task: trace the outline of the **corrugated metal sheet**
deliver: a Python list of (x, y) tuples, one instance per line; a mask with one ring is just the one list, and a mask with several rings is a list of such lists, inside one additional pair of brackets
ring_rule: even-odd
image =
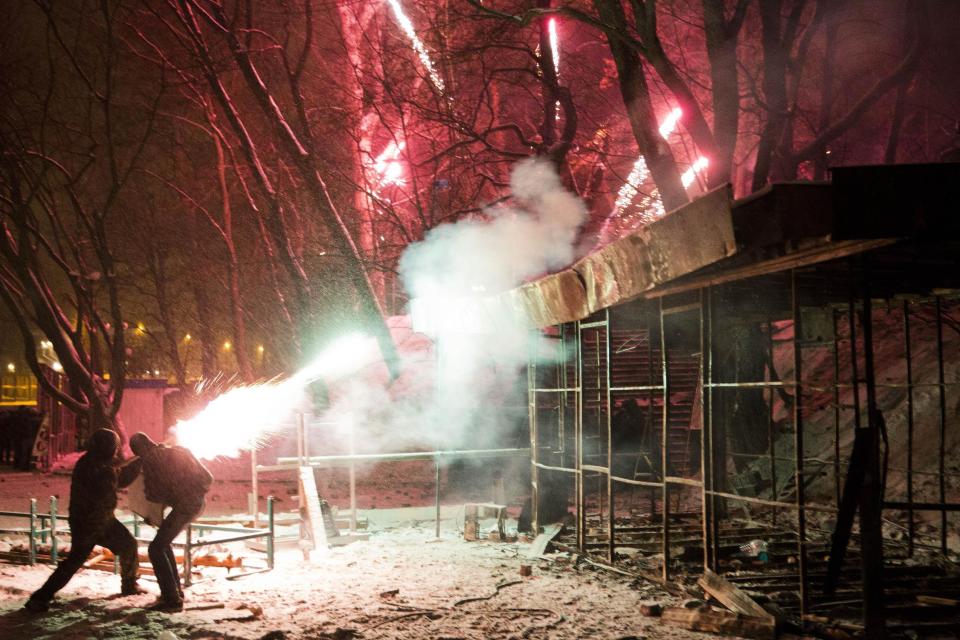
[(599, 310), (637, 297), (658, 285), (697, 270), (736, 253), (731, 207), (732, 198), (729, 186), (713, 190), (691, 203), (585, 257), (568, 269), (525, 284), (505, 294), (508, 303), (532, 327), (544, 327), (582, 319)]

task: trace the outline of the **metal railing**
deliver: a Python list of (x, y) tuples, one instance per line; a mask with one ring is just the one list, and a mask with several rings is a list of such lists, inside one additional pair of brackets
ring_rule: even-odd
[(58, 520), (57, 511), (57, 498), (52, 495), (49, 499), (49, 512), (40, 514), (37, 510), (37, 499), (30, 498), (29, 511), (25, 512), (9, 511), (0, 511), (0, 517), (24, 518), (28, 520), (29, 524), (28, 528), (0, 528), (0, 533), (26, 533), (28, 537), (28, 564), (32, 565), (36, 563), (37, 555), (38, 539), (41, 544), (46, 543), (49, 535), (51, 546), (51, 563), (55, 565), (58, 560), (58, 542), (56, 537)]
[[(234, 574), (234, 578), (273, 569), (275, 565), (275, 537), (274, 496), (267, 496), (267, 528), (217, 525), (194, 522), (186, 527), (184, 541), (174, 541), (171, 545), (184, 549), (184, 586), (191, 586), (192, 551), (207, 546), (261, 538), (265, 539), (266, 569)], [(28, 520), (28, 527), (0, 528), (0, 533), (28, 534), (27, 562), (31, 565), (36, 564), (38, 555), (38, 545), (46, 543), (49, 537), (51, 547), (50, 564), (57, 564), (59, 557), (57, 534), (70, 534), (69, 527), (58, 529), (57, 497), (50, 496), (49, 512), (37, 512), (37, 500), (31, 498), (28, 512), (0, 511), (0, 517), (22, 518)], [(135, 513), (131, 517), (119, 521), (131, 530), (137, 542), (149, 544), (151, 539), (140, 537), (143, 519)], [(114, 557), (114, 573), (119, 573), (118, 559)], [(211, 533), (233, 534), (225, 536), (203, 537)], [(199, 536), (194, 538), (194, 532)]]

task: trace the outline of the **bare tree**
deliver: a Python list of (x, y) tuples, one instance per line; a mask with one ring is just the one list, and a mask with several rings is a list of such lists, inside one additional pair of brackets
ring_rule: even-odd
[[(23, 340), (27, 362), (45, 389), (74, 412), (86, 417), (89, 430), (107, 426), (123, 433), (117, 418), (126, 377), (127, 349), (113, 223), (122, 214), (138, 215), (127, 198), (127, 186), (153, 131), (157, 102), (166, 85), (160, 70), (147, 86), (126, 92), (116, 29), (121, 6), (105, 2), (95, 11), (24, 3), (21, 7), (27, 36), (43, 33), (44, 53), (38, 60), (21, 60), (20, 74), (5, 73), (0, 121), (0, 296), (13, 315)], [(73, 387), (72, 395), (53, 387), (40, 369), (33, 330), (38, 329), (49, 341)]]

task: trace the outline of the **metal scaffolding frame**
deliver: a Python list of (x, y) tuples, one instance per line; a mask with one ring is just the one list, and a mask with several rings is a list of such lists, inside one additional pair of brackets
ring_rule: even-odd
[[(687, 287), (606, 308), (585, 319), (534, 334), (528, 374), (531, 463), (534, 526), (541, 526), (546, 487), (559, 478), (574, 478), (575, 550), (585, 555), (598, 555), (611, 566), (619, 561), (618, 548), (635, 545), (631, 533), (657, 531), (661, 556), (659, 578), (667, 582), (674, 573), (670, 539), (677, 534), (689, 544), (694, 529), (702, 550), (702, 567), (721, 571), (731, 521), (730, 505), (742, 505), (768, 517), (771, 529), (788, 522), (793, 528), (798, 619), (804, 620), (819, 592), (811, 577), (809, 514), (853, 515), (842, 491), (851, 460), (841, 442), (852, 435), (864, 443), (864, 489), (856, 500), (859, 507), (864, 626), (867, 636), (884, 627), (884, 540), (880, 526), (884, 520), (904, 524), (906, 555), (913, 556), (920, 543), (916, 520), (917, 511), (940, 511), (940, 552), (947, 553), (948, 514), (960, 507), (947, 501), (947, 391), (960, 382), (945, 380), (943, 327), (946, 302), (940, 293), (894, 301), (889, 292), (873, 292), (870, 255), (856, 256)], [(695, 341), (699, 358), (699, 468), (690, 476), (671, 475), (671, 412), (675, 410), (675, 374), (671, 371), (673, 318), (682, 318), (688, 325), (695, 314)], [(618, 393), (646, 397), (648, 416), (659, 398), (660, 469), (651, 478), (625, 477), (616, 473), (614, 413)], [(755, 343), (766, 351), (770, 361), (763, 380), (728, 380), (717, 355), (717, 320), (751, 322), (759, 312), (767, 315)], [(760, 389), (768, 406), (764, 455), (729, 451), (719, 394)], [(921, 388), (935, 393), (938, 425), (937, 500), (918, 501), (914, 476), (925, 472), (915, 468), (916, 395)], [(888, 299), (886, 312), (902, 315), (904, 381), (891, 383), (876, 372), (873, 325), (880, 312), (874, 293)], [(612, 345), (614, 331), (623, 326), (647, 334), (647, 384), (618, 386), (615, 377), (619, 352)], [(887, 429), (878, 404), (878, 390), (905, 391), (906, 469), (888, 467)], [(742, 495), (727, 485), (728, 464), (736, 457), (768, 460), (770, 496)], [(805, 449), (805, 423), (824, 409), (809, 402), (813, 396), (829, 399), (833, 435), (832, 460), (813, 459)], [(745, 311), (722, 299), (732, 286), (759, 286), (765, 277), (786, 294), (780, 307)], [(915, 372), (916, 318), (921, 309), (934, 318), (936, 381), (919, 381)], [(773, 370), (775, 325), (792, 328), (792, 377), (780, 381)], [(817, 341), (804, 338), (805, 313), (824, 308), (831, 339)], [(627, 507), (621, 495), (638, 489), (652, 493), (650, 513), (638, 515)], [(774, 404), (783, 394), (792, 399), (788, 428), (777, 442)], [(883, 492), (889, 473), (906, 473), (906, 500), (891, 500)], [(832, 500), (825, 504), (807, 499), (807, 486), (825, 473)], [(830, 372), (825, 376), (807, 364), (808, 350), (830, 355)], [(545, 364), (540, 359), (543, 341), (558, 341), (561, 358)], [(696, 513), (671, 514), (675, 494), (687, 495), (676, 503), (696, 506)], [(784, 478), (777, 462), (792, 461), (792, 469)], [(792, 456), (784, 456), (787, 435), (792, 435)], [(778, 490), (778, 479), (787, 486), (793, 482), (789, 492)], [(569, 451), (567, 436), (573, 435), (573, 456)], [(660, 348), (655, 367), (654, 343)], [(834, 280), (822, 291), (824, 279)]]

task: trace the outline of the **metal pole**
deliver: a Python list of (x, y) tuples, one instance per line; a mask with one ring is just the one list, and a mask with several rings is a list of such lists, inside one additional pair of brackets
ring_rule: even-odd
[[(357, 528), (357, 511), (356, 488), (356, 464), (354, 460), (351, 460), (349, 466), (349, 477), (350, 507), (351, 513), (349, 526), (351, 532), (355, 532)], [(355, 455), (355, 422), (351, 417), (350, 421), (349, 438), (349, 450), (351, 456)]]
[(31, 565), (35, 564), (37, 552), (36, 530), (37, 514), (37, 503), (36, 499), (30, 498), (29, 517), (29, 523), (30, 533), (28, 549), (28, 563)]
[(915, 525), (913, 505), (913, 464), (914, 406), (911, 331), (909, 301), (904, 300), (903, 307), (904, 347), (906, 366), (907, 398), (907, 472), (906, 485), (908, 507), (907, 511), (908, 517), (908, 553), (911, 558), (914, 554), (915, 548)]
[(441, 507), (440, 503), (441, 495), (440, 482), (441, 482), (440, 459), (439, 455), (434, 458), (435, 464), (435, 537), (440, 538), (440, 527)]
[[(945, 450), (946, 410), (944, 365), (943, 350), (942, 307), (940, 296), (935, 296), (937, 354), (939, 400), (939, 458), (938, 462), (939, 484), (939, 498), (941, 505), (946, 503)], [(947, 554), (947, 509), (941, 509), (941, 550), (942, 554)]]
[(662, 504), (662, 553), (663, 557), (662, 576), (664, 580), (669, 580), (670, 546), (670, 526), (669, 485), (666, 480), (669, 467), (669, 392), (669, 362), (663, 311), (663, 299), (661, 296), (658, 307), (661, 360), (662, 407), (661, 418), (661, 472), (662, 492), (661, 496)]
[(709, 342), (707, 337), (706, 300), (709, 289), (700, 288), (699, 292), (700, 310), (700, 330), (699, 335), (700, 357), (700, 396), (701, 400), (700, 415), (701, 438), (700, 457), (702, 529), (703, 561), (705, 569), (710, 567), (710, 515), (708, 489), (708, 475), (710, 467), (708, 462), (709, 452), (709, 443), (706, 436), (707, 432), (706, 426), (708, 418), (708, 393), (707, 378), (709, 367), (707, 352)]
[(304, 442), (304, 418), (303, 413), (297, 413), (296, 418), (297, 455), (300, 466), (303, 466), (305, 457)]
[(791, 303), (793, 318), (794, 378), (795, 395), (793, 416), (794, 418), (796, 474), (795, 478), (798, 521), (798, 564), (800, 583), (800, 609), (801, 617), (806, 614), (808, 601), (806, 555), (806, 528), (805, 505), (803, 418), (802, 397), (803, 393), (802, 382), (802, 357), (801, 344), (802, 320), (796, 270), (790, 270), (791, 287)]
[(275, 564), (274, 550), (275, 533), (274, 510), (274, 497), (271, 495), (267, 497), (267, 511), (269, 535), (267, 542), (267, 564), (269, 569), (273, 569)]
[[(304, 495), (304, 489), (303, 482), (300, 476), (300, 470), (304, 465), (303, 436), (303, 413), (297, 413), (295, 418), (296, 430), (297, 455), (298, 469), (298, 479), (297, 483), (298, 491), (298, 509), (301, 519), (301, 532), (303, 530), (306, 514), (305, 508), (306, 502), (306, 498)], [(309, 473), (313, 474), (315, 473), (312, 468)], [(319, 536), (318, 532), (314, 532), (314, 536)]]
[(834, 365), (833, 388), (834, 420), (834, 478), (836, 502), (839, 508), (842, 495), (841, 491), (840, 442), (840, 418), (841, 414), (840, 379), (839, 344), (837, 315), (835, 310), (831, 309), (833, 329), (833, 357)]
[[(645, 416), (645, 422), (648, 426), (646, 439), (651, 445), (654, 437), (652, 430), (653, 428), (654, 394), (653, 388), (654, 384), (654, 369), (652, 343), (653, 339), (653, 333), (647, 321), (647, 377), (646, 381), (647, 391), (647, 405), (644, 410)], [(650, 494), (650, 516), (652, 520), (656, 514), (656, 490), (651, 487)], [(644, 446), (649, 443), (645, 441)]]
[[(771, 498), (774, 502), (778, 499), (777, 488), (776, 447), (774, 412), (775, 396), (776, 390), (772, 387), (768, 390), (769, 396), (767, 423), (768, 451), (770, 458)], [(772, 320), (768, 314), (767, 323), (767, 338), (770, 370), (768, 376), (772, 383), (773, 379), (775, 357), (774, 352), (774, 326)], [(774, 508), (771, 512), (772, 518), (772, 525), (776, 528), (778, 517), (778, 509)]]
[(192, 569), (191, 556), (191, 548), (192, 528), (191, 524), (188, 523), (185, 530), (185, 534), (184, 557), (183, 561), (184, 569), (184, 579), (183, 583), (185, 587), (189, 587), (192, 582), (191, 573)]
[(49, 505), (50, 525), (51, 549), (51, 563), (55, 565), (58, 561), (58, 541), (56, 537), (57, 523), (57, 510), (58, 502), (56, 496), (51, 496)]
[(857, 339), (856, 323), (857, 319), (853, 294), (851, 290), (848, 306), (848, 317), (850, 340), (851, 358), (852, 394), (854, 413), (854, 424), (856, 429), (861, 428), (860, 395), (860, 382), (858, 368)]
[(539, 336), (532, 331), (528, 359), (527, 377), (528, 387), (528, 415), (531, 474), (531, 525), (534, 535), (539, 534), (539, 470), (537, 465), (539, 461), (538, 454), (537, 407), (537, 397), (536, 393), (537, 383), (536, 358)]
[(257, 456), (256, 447), (250, 449), (251, 470), (252, 480), (251, 487), (252, 491), (251, 498), (248, 503), (252, 511), (254, 527), (257, 527), (259, 520), (259, 500), (258, 496), (259, 486), (259, 482), (257, 466)]
[[(599, 437), (600, 425), (601, 395), (602, 391), (601, 386), (601, 365), (600, 332), (593, 329), (595, 337), (594, 362), (594, 383), (596, 406), (595, 419), (593, 422), (593, 426), (597, 433), (595, 434)], [(604, 502), (603, 504), (604, 493), (602, 487), (603, 480), (600, 474), (596, 472), (598, 505), (598, 531), (602, 531), (604, 516)]]
[(575, 325), (577, 345), (576, 354), (576, 365), (577, 387), (575, 427), (576, 504), (577, 520), (577, 543), (578, 551), (582, 553), (585, 551), (586, 521), (584, 494), (584, 482), (582, 466), (583, 462), (583, 421), (584, 405), (583, 398), (584, 394), (583, 381), (583, 338), (579, 320)]
[(608, 559), (612, 565), (615, 561), (615, 516), (613, 470), (612, 407), (611, 376), (612, 372), (611, 351), (611, 341), (612, 333), (610, 312), (608, 307), (605, 311), (605, 370), (606, 392), (605, 396), (606, 406), (607, 463), (607, 489), (609, 530), (608, 549)]
[(702, 426), (706, 430), (707, 442), (707, 475), (703, 480), (708, 486), (708, 497), (710, 505), (708, 511), (708, 534), (704, 544), (709, 546), (708, 564), (711, 569), (716, 569), (718, 565), (717, 540), (718, 527), (717, 514), (717, 498), (713, 495), (714, 487), (715, 466), (713, 456), (713, 291), (712, 287), (707, 287), (707, 307), (706, 311), (707, 325), (707, 370), (706, 374), (707, 388), (706, 398), (709, 409), (707, 413), (707, 422)]
[(568, 402), (567, 381), (567, 354), (566, 333), (564, 325), (560, 325), (560, 353), (559, 366), (557, 370), (557, 378), (558, 386), (561, 390), (560, 395), (558, 420), (557, 451), (559, 453), (562, 467), (566, 451), (565, 442), (566, 436), (565, 432), (566, 414), (566, 407)]
[(869, 638), (884, 638), (886, 631), (884, 608), (882, 510), (883, 490), (879, 457), (880, 430), (882, 418), (877, 407), (873, 350), (872, 315), (872, 301), (869, 286), (870, 281), (865, 261), (862, 276), (862, 312), (861, 319), (863, 332), (864, 376), (868, 412), (867, 431), (869, 447), (866, 459), (866, 466), (860, 501), (860, 524), (863, 596), (864, 606), (863, 611), (865, 636)]

